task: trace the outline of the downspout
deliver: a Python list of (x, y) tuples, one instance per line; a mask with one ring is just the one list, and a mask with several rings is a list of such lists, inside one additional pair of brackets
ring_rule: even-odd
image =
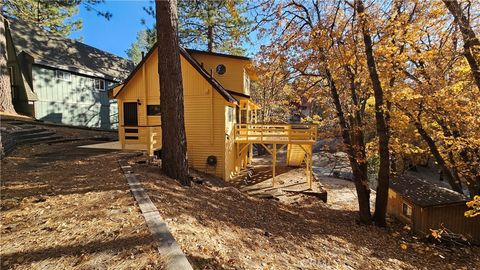
[(211, 125), (210, 132), (210, 144), (213, 145), (214, 143), (214, 98), (213, 89), (214, 88), (210, 89), (211, 102), (210, 109), (211, 118), (210, 119), (210, 127)]
[[(144, 109), (143, 109), (145, 117), (145, 125), (148, 126), (149, 124), (147, 112), (147, 106), (148, 102), (147, 98), (148, 96), (147, 86), (146, 67), (146, 62), (144, 62), (142, 69), (142, 85), (144, 96)], [(143, 53), (142, 55), (142, 60), (143, 58)]]

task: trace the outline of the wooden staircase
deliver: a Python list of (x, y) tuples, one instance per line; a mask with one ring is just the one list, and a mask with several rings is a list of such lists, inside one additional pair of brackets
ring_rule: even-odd
[(58, 141), (64, 138), (62, 136), (56, 135), (55, 131), (51, 130), (31, 124), (27, 122), (12, 120), (2, 120), (2, 122), (7, 124), (12, 127), (8, 129), (4, 127), (0, 130), (1, 142), (0, 156), (3, 157), (7, 155), (14, 150), (17, 146), (27, 144), (33, 144)]
[(307, 145), (289, 144), (287, 148), (287, 165), (289, 166), (293, 166), (297, 167), (301, 166), (304, 161), (306, 154), (305, 150), (307, 150), (308, 151), (311, 147), (311, 145)]

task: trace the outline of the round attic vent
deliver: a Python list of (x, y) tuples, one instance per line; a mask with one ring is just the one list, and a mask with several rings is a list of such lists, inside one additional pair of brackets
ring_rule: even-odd
[(219, 64), (218, 66), (217, 64), (216, 71), (219, 75), (221, 75), (225, 74), (226, 70), (226, 69), (225, 65), (221, 64)]

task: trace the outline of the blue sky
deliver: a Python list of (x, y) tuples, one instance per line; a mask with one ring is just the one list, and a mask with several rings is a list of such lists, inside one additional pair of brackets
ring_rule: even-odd
[[(71, 34), (71, 38), (83, 37), (83, 43), (123, 57), (127, 57), (125, 52), (135, 40), (138, 31), (145, 28), (141, 23), (142, 18), (146, 20), (147, 25), (153, 25), (155, 19), (146, 14), (142, 8), (150, 4), (148, 0), (139, 1), (125, 0), (107, 0), (106, 2), (97, 6), (98, 10), (107, 11), (113, 14), (112, 18), (109, 20), (97, 15), (95, 11), (88, 11), (81, 5), (79, 13), (75, 16), (82, 19), (83, 23), (83, 27), (81, 31), (77, 31)], [(259, 48), (260, 44), (256, 41), (255, 45), (250, 44), (246, 44), (247, 54), (251, 57)], [(251, 34), (250, 38), (255, 40), (255, 34)]]
[(83, 37), (83, 43), (109, 52), (123, 57), (127, 57), (125, 51), (129, 47), (131, 43), (135, 41), (137, 32), (146, 27), (141, 24), (141, 18), (146, 19), (148, 25), (153, 25), (154, 19), (147, 15), (143, 8), (149, 5), (149, 1), (118, 1), (108, 1), (97, 6), (98, 9), (108, 11), (113, 14), (112, 18), (109, 20), (97, 15), (95, 11), (88, 11), (82, 6), (77, 16), (83, 20), (83, 30), (72, 33), (71, 38)]

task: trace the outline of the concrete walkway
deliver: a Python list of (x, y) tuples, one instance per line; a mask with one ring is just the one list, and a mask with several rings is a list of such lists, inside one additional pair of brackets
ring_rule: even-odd
[(119, 141), (112, 141), (114, 142), (109, 142), (101, 143), (86, 145), (79, 146), (79, 148), (96, 149), (116, 150), (123, 150)]

